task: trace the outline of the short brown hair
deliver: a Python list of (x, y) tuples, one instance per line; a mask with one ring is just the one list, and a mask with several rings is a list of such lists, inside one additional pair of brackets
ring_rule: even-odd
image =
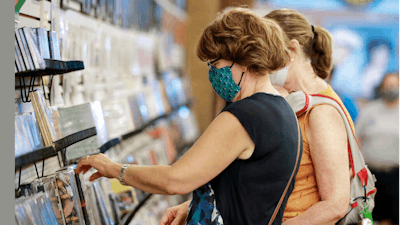
[(237, 7), (233, 8), (229, 7), (217, 16), (213, 22), (205, 28), (200, 38), (197, 49), (197, 56), (203, 61), (221, 58), (234, 61), (240, 65), (248, 67), (249, 71), (258, 75), (264, 75), (268, 72), (274, 71), (285, 66), (290, 59), (290, 55), (288, 47), (288, 40), (285, 36), (282, 30), (277, 23), (271, 20), (262, 18), (250, 10), (245, 8)]
[(314, 32), (311, 25), (304, 16), (295, 10), (285, 9), (279, 9), (271, 12), (263, 18), (272, 19), (278, 23), (290, 40), (296, 39), (301, 45), (306, 56), (311, 59), (311, 64), (316, 74), (324, 80), (330, 73), (332, 66), (332, 38), (329, 32), (320, 26), (314, 26)]

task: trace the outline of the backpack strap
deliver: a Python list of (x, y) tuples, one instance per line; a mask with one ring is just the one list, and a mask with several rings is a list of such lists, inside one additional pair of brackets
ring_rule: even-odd
[(281, 206), (285, 196), (292, 181), (297, 168), (299, 163), (301, 159), (300, 155), (302, 152), (301, 146), (302, 142), (300, 126), (298, 122), (297, 117), (296, 120), (298, 131), (298, 148), (297, 152), (296, 161), (293, 171), (290, 178), (282, 195), (278, 203), (270, 220), (268, 224), (269, 225), (271, 225), (273, 222)]
[(308, 95), (301, 91), (297, 91), (290, 94), (285, 98), (295, 112), (298, 117), (312, 107), (316, 105), (323, 104), (328, 104), (334, 106), (339, 112), (345, 124), (346, 129), (348, 138), (349, 158), (352, 166), (353, 174), (353, 179), (357, 173), (360, 178), (363, 185), (368, 185), (368, 174), (365, 168), (365, 162), (363, 158), (361, 153), (353, 131), (351, 128), (350, 123), (347, 117), (343, 108), (334, 98), (324, 95), (316, 94), (318, 95)]

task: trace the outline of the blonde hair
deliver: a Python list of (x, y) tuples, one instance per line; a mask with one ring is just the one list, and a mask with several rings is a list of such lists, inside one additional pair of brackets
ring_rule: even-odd
[(204, 29), (200, 38), (197, 49), (197, 56), (203, 61), (211, 60), (219, 58), (230, 60), (243, 66), (247, 66), (249, 71), (258, 75), (264, 75), (270, 72), (284, 67), (290, 59), (290, 55), (288, 47), (288, 40), (282, 30), (277, 23), (271, 20), (262, 18), (250, 10), (245, 8), (237, 7), (233, 8), (229, 7), (219, 14), (215, 20)]
[(332, 38), (329, 32), (320, 26), (312, 26), (302, 14), (294, 10), (286, 9), (279, 9), (271, 12), (263, 18), (272, 19), (278, 23), (290, 40), (296, 39), (299, 42), (306, 57), (311, 58), (311, 64), (316, 74), (324, 80), (329, 75), (332, 68)]

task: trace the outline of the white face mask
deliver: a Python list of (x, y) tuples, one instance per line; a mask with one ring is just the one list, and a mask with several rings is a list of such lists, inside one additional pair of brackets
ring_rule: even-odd
[(283, 87), (287, 78), (289, 66), (287, 66), (282, 69), (274, 72), (275, 73), (270, 74), (270, 80), (272, 85), (274, 85), (278, 86)]

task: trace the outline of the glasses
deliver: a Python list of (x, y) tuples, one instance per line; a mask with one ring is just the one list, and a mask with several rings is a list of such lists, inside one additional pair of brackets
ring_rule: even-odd
[(208, 63), (207, 64), (210, 70), (212, 70), (212, 71), (216, 69), (217, 68), (211, 65), (220, 59), (220, 58), (217, 59)]
[[(215, 60), (208, 63), (207, 64), (210, 70), (212, 71), (218, 69), (215, 67), (211, 65), (220, 59), (222, 58), (219, 58)], [(231, 69), (232, 67), (234, 63), (234, 61), (230, 67)]]

